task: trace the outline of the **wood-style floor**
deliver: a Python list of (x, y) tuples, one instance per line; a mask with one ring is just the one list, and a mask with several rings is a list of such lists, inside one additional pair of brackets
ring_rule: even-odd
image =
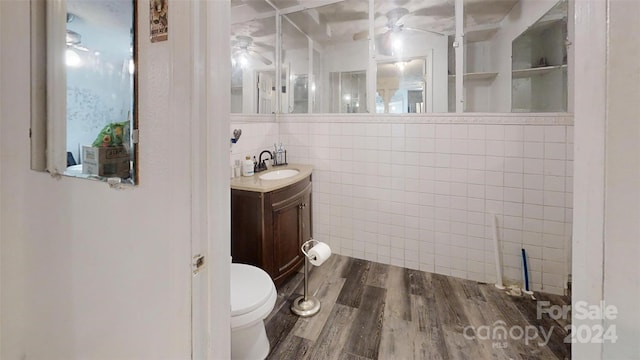
[[(510, 297), (490, 284), (485, 284), (337, 255), (333, 256), (319, 268), (312, 267), (309, 279), (309, 291), (320, 299), (322, 307), (319, 313), (310, 318), (300, 318), (290, 311), (291, 302), (303, 292), (303, 274), (299, 273), (278, 290), (278, 299), (273, 312), (264, 320), (271, 347), (270, 359), (354, 359), (536, 359), (570, 359), (570, 344), (564, 344), (567, 321), (556, 321), (543, 314), (542, 319), (537, 319), (536, 302), (529, 297)], [(571, 303), (566, 297), (535, 293), (537, 299), (560, 305)], [(543, 338), (551, 332), (551, 337), (545, 346)]]

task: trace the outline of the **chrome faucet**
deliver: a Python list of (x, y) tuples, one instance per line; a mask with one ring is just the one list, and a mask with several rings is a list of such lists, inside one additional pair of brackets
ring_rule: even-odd
[(267, 168), (266, 161), (268, 159), (263, 160), (262, 157), (265, 153), (269, 155), (269, 159), (273, 160), (273, 155), (269, 150), (265, 150), (260, 153), (259, 157), (258, 162), (254, 170), (254, 172), (260, 172), (268, 169)]

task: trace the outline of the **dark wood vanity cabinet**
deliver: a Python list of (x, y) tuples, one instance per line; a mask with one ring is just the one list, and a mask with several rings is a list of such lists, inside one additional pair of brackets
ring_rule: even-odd
[(233, 262), (255, 265), (265, 270), (272, 277), (277, 287), (297, 272), (304, 259), (301, 249), (302, 244), (312, 237), (312, 219), (311, 215), (312, 201), (311, 193), (312, 187), (311, 176), (280, 189), (264, 193), (232, 189), (231, 193), (232, 223), (231, 229)]

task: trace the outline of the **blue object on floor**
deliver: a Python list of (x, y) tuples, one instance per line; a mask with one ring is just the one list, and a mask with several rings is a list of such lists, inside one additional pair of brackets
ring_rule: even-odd
[(521, 249), (521, 250), (523, 262), (524, 278), (525, 286), (525, 290), (530, 292), (529, 287), (528, 270), (526, 256), (526, 252), (524, 248)]

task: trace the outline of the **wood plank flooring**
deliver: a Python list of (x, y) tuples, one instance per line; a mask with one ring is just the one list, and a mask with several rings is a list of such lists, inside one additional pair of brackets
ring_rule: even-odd
[[(322, 267), (312, 267), (309, 280), (309, 292), (321, 300), (322, 307), (319, 313), (310, 318), (300, 318), (290, 311), (291, 302), (303, 293), (303, 276), (300, 272), (278, 289), (278, 298), (275, 308), (264, 321), (272, 351), (267, 359), (334, 359), (338, 360), (411, 359), (527, 359), (570, 359), (570, 344), (565, 344), (567, 320), (554, 320), (545, 315), (538, 320), (536, 302), (529, 297), (511, 297), (491, 285), (356, 259), (334, 254)], [(560, 305), (570, 304), (569, 298), (540, 293), (535, 293), (537, 299)], [(544, 340), (550, 332), (549, 341)]]

